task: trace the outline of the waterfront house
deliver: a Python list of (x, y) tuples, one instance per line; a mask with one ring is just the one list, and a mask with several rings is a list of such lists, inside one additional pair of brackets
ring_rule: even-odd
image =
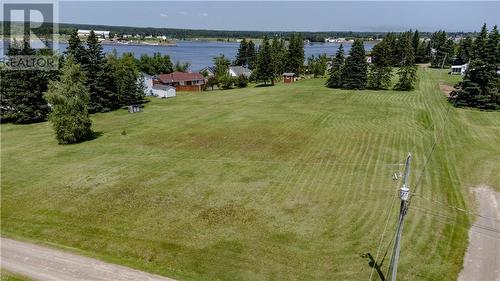
[(205, 83), (205, 78), (200, 73), (178, 72), (175, 72), (167, 74), (158, 74), (153, 77), (153, 85), (159, 84), (173, 86), (178, 91), (202, 91)]
[(251, 74), (251, 70), (245, 67), (241, 66), (230, 66), (229, 68), (229, 72), (230, 76), (234, 77), (238, 77), (242, 75), (243, 75), (247, 78), (249, 78)]
[(209, 67), (205, 67), (198, 72), (203, 75), (206, 79), (207, 78), (215, 76), (215, 67), (211, 66), (207, 66)]
[[(102, 37), (100, 38), (108, 39), (110, 36), (110, 31), (104, 31), (94, 30), (94, 34), (95, 33), (97, 37)], [(92, 30), (80, 30), (80, 28), (77, 32), (78, 36), (85, 37), (89, 36), (91, 31)]]
[(146, 73), (141, 73), (139, 78), (143, 80), (139, 82), (143, 82), (144, 92), (146, 96), (151, 96), (152, 94), (153, 80), (153, 76), (150, 75)]
[(159, 98), (164, 98), (175, 97), (176, 95), (176, 88), (172, 86), (168, 85), (158, 84), (156, 84), (152, 86), (152, 95)]

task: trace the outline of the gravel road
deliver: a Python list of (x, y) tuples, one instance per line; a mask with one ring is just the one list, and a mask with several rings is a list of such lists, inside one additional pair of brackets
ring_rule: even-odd
[(500, 193), (493, 190), (486, 186), (479, 186), (474, 191), (475, 197), (479, 204), (478, 215), (475, 222), (469, 232), (469, 245), (464, 260), (464, 267), (458, 278), (459, 281), (500, 281)]
[(1, 238), (1, 255), (0, 266), (7, 271), (37, 280), (44, 281), (80, 281), (84, 280), (93, 281), (136, 281), (140, 280), (149, 281), (175, 281), (175, 280), (160, 276), (143, 272), (133, 269), (100, 261), (95, 259), (81, 256), (63, 251), (5, 238)]

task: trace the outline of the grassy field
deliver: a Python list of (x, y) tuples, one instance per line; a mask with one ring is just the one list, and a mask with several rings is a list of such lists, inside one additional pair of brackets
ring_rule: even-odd
[(5, 270), (0, 270), (0, 281), (32, 281), (32, 280), (19, 275), (4, 271)]
[[(94, 128), (100, 135), (97, 139), (80, 144), (65, 146), (58, 146), (49, 123), (26, 125), (1, 125), (2, 152), (2, 235), (65, 247), (92, 256), (184, 280), (368, 280), (372, 273), (367, 253), (382, 260), (395, 229), (399, 183), (392, 180), (392, 174), (399, 171), (408, 151), (414, 154), (411, 178), (412, 190), (420, 179), (406, 222), (398, 277), (402, 280), (455, 280), (461, 268), (471, 216), (447, 207), (443, 203), (473, 210), (470, 187), (483, 183), (500, 190), (500, 113), (452, 108), (438, 88), (438, 81), (456, 82), (460, 77), (449, 77), (445, 71), (420, 69), (418, 88), (411, 93), (391, 91), (349, 91), (326, 89), (321, 79), (304, 80), (291, 85), (196, 93), (181, 93), (175, 99), (151, 101), (141, 114), (128, 114), (125, 110), (93, 116)], [(424, 174), (420, 177), (427, 156), (436, 137), (439, 141)], [(382, 273), (387, 270), (390, 252), (381, 266)], [(376, 271), (372, 280), (381, 280)]]

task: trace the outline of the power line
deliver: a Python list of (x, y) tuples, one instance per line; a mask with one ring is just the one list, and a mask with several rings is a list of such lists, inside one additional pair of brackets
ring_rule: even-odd
[(450, 204), (440, 201), (423, 196), (419, 194), (413, 194), (413, 195), (428, 201), (432, 203), (445, 206), (450, 208), (456, 211), (458, 211), (472, 215), (486, 219), (500, 223), (500, 220), (496, 219), (497, 218), (482, 215), (478, 213), (472, 212), (467, 210)]
[[(378, 260), (381, 248), (386, 231), (388, 227), (392, 211), (395, 205), (396, 200), (397, 196), (393, 196), (393, 200), (392, 201), (389, 209), (387, 213), (385, 224), (379, 243), (377, 250), (376, 255), (372, 269), (371, 273), (370, 274), (369, 281), (371, 281), (376, 267), (378, 263)], [(387, 255), (387, 249), (385, 255), (384, 253), (384, 258), (381, 260), (385, 259), (386, 253)], [(392, 242), (392, 238), (391, 241), (388, 246), (389, 247)], [(396, 183), (396, 188), (398, 184), (399, 183)]]
[(403, 185), (400, 190), (400, 200), (401, 198), (399, 221), (397, 229), (395, 241), (394, 245), (394, 249), (392, 254), (390, 268), (391, 274), (390, 281), (396, 281), (400, 250), (400, 242), (403, 230), (404, 223), (404, 219), (408, 211), (410, 194), (409, 185), (410, 166), (412, 157), (409, 153), (405, 163), (405, 169), (403, 177)]
[[(470, 225), (462, 225), (459, 220), (458, 222), (456, 217), (452, 217), (441, 214), (435, 213), (428, 209), (420, 206), (414, 206), (413, 208), (416, 210), (428, 215), (430, 215), (441, 219), (441, 222), (449, 223), (453, 223), (454, 226), (463, 228), (468, 230), (471, 227), (473, 227), (481, 229), (487, 231), (486, 233), (482, 233), (482, 234), (487, 235), (491, 237), (496, 239), (500, 239), (500, 236), (495, 236), (494, 234), (500, 234), (500, 230), (496, 229), (492, 227), (480, 224), (475, 223)], [(489, 232), (493, 234), (487, 233)]]
[[(442, 127), (437, 137), (435, 138), (430, 150), (426, 158), (426, 160), (422, 169), (417, 179), (415, 184), (413, 193), (416, 193), (421, 182), (424, 174), (425, 174), (427, 167), (430, 162), (432, 155), (436, 148), (438, 143), (441, 139), (444, 133), (444, 131), (448, 122), (449, 112), (450, 112), (452, 107), (448, 105), (448, 108), (446, 112), (444, 122)], [(410, 200), (411, 202), (411, 197)]]

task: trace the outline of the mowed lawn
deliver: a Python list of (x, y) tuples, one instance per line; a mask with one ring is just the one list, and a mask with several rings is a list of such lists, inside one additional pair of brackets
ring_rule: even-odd
[[(380, 270), (385, 273), (390, 257), (389, 244), (395, 229), (398, 211), (397, 193), (401, 183), (393, 181), (392, 175), (401, 170), (407, 152), (413, 152), (411, 179), (412, 189), (420, 178), (405, 225), (398, 276), (400, 280), (455, 280), (461, 268), (472, 216), (451, 208), (447, 204), (474, 211), (470, 187), (486, 183), (500, 191), (500, 113), (452, 108), (439, 90), (438, 81), (457, 82), (460, 77), (451, 77), (441, 70), (420, 69), (418, 88), (412, 92), (380, 91), (344, 91), (325, 88), (323, 79), (304, 80), (293, 84), (200, 93), (181, 93), (174, 99), (150, 101), (142, 113), (128, 114), (125, 110), (92, 116), (94, 126), (100, 137), (81, 144), (58, 146), (49, 123), (26, 125), (1, 125), (1, 177), (2, 235), (68, 248), (89, 255), (183, 280), (368, 280), (372, 273), (367, 253), (380, 261), (389, 248)], [(439, 141), (423, 175), (424, 164), (436, 137)], [(376, 270), (372, 280), (381, 280)]]

